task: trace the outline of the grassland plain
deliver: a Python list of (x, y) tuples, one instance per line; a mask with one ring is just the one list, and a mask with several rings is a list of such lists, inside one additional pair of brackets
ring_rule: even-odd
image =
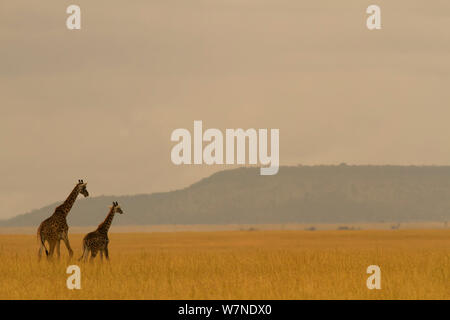
[[(81, 263), (76, 260), (81, 254), (81, 244), (82, 234), (70, 234), (70, 240), (75, 252), (75, 259), (69, 260), (65, 246), (61, 246), (62, 258), (53, 262), (37, 261), (37, 240), (35, 235), (0, 235), (0, 299), (450, 299), (450, 230), (393, 230), (313, 231), (232, 231), (199, 232), (137, 233), (110, 233), (110, 262)], [(81, 290), (68, 290), (66, 286), (66, 267), (72, 263), (81, 267)], [(366, 268), (370, 265), (378, 265), (381, 269), (381, 290), (369, 290), (366, 286)]]

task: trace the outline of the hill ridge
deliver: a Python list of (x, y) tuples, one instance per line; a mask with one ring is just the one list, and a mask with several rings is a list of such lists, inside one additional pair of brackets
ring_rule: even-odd
[[(342, 165), (282, 166), (278, 174), (273, 176), (260, 176), (258, 167), (244, 167), (219, 171), (184, 188), (171, 191), (143, 194), (115, 196), (103, 195), (90, 198), (79, 198), (68, 217), (69, 225), (79, 226), (96, 225), (104, 219), (112, 200), (119, 201), (126, 213), (115, 219), (114, 224), (121, 225), (166, 224), (219, 224), (260, 223), (339, 223), (372, 222), (445, 221), (450, 220), (450, 166)], [(59, 201), (0, 222), (0, 226), (36, 226), (44, 219), (52, 214)]]

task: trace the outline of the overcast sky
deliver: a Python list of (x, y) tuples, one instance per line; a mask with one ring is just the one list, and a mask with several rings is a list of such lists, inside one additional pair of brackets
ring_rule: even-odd
[[(170, 159), (170, 133), (177, 128), (192, 129), (194, 120), (203, 120), (203, 128), (280, 128), (280, 162), (287, 165), (310, 164), (450, 164), (450, 1), (421, 1), (226, 0), (60, 1), (14, 1), (0, 1), (0, 218), (6, 218), (64, 199), (79, 178), (86, 179), (91, 196), (145, 193), (183, 188), (225, 166), (175, 166)], [(382, 11), (382, 30), (370, 31), (365, 26), (367, 5), (379, 4)], [(77, 31), (66, 30), (66, 7), (74, 2), (81, 7), (82, 29)]]

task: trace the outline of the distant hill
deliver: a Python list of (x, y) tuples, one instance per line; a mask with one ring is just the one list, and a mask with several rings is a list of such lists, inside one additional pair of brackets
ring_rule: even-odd
[[(274, 176), (260, 176), (258, 168), (242, 168), (218, 172), (184, 189), (170, 192), (127, 196), (102, 196), (83, 199), (78, 199), (68, 217), (68, 224), (76, 226), (97, 225), (104, 219), (110, 204), (114, 199), (120, 203), (126, 213), (114, 220), (114, 225), (183, 224), (274, 223), (323, 223), (441, 221), (450, 220), (450, 166), (349, 166), (344, 164), (337, 166), (311, 166), (281, 167), (278, 174)], [(0, 221), (0, 226), (36, 226), (45, 218), (51, 215), (59, 202), (7, 220)]]

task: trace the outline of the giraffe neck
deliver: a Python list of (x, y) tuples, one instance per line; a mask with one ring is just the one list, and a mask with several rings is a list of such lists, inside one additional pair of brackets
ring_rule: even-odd
[(107, 216), (103, 222), (98, 226), (97, 230), (101, 233), (107, 234), (112, 222), (115, 213), (114, 208), (111, 208)]
[(71, 192), (63, 204), (62, 204), (56, 208), (55, 213), (63, 214), (66, 218), (70, 211), (79, 193), (79, 185), (77, 184), (73, 190)]

